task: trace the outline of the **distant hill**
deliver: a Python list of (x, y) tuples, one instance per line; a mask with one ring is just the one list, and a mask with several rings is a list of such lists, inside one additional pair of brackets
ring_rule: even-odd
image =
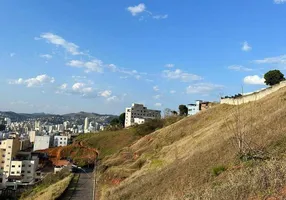
[(84, 112), (72, 113), (61, 115), (54, 114), (40, 113), (34, 113), (30, 114), (26, 113), (17, 113), (9, 111), (0, 111), (0, 117), (5, 117), (9, 118), (13, 121), (11, 122), (17, 121), (38, 120), (43, 120), (43, 121), (47, 120), (51, 122), (56, 121), (54, 122), (60, 123), (64, 121), (79, 121), (82, 123), (86, 117), (93, 119), (98, 122), (103, 122), (107, 123), (111, 121), (114, 118), (118, 116), (114, 115), (104, 114), (92, 113)]

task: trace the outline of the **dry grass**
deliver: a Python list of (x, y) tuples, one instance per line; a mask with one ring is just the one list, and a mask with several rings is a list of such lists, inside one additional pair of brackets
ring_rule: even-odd
[[(205, 189), (209, 189), (220, 178), (227, 186), (228, 177), (223, 175), (229, 172), (228, 170), (217, 177), (212, 175), (212, 169), (216, 166), (225, 165), (229, 169), (240, 164), (237, 154), (238, 150), (233, 143), (234, 132), (228, 128), (236, 123), (234, 115), (239, 107), (240, 119), (242, 124), (247, 124), (243, 127), (245, 141), (249, 141), (250, 148), (262, 150), (267, 153), (268, 148), (276, 141), (280, 139), (286, 131), (286, 92), (285, 88), (254, 103), (245, 104), (237, 107), (229, 105), (217, 105), (210, 109), (195, 116), (191, 116), (153, 133), (142, 138), (127, 148), (123, 148), (121, 152), (112, 155), (102, 163), (103, 168), (99, 177), (99, 184), (104, 185), (104, 190), (100, 195), (102, 199), (180, 199), (184, 198), (188, 195), (193, 194), (192, 191), (201, 191)], [(262, 163), (260, 167), (252, 169), (257, 177), (257, 183), (259, 183), (259, 174), (265, 171), (270, 173), (268, 179), (280, 177), (284, 181), (284, 175), (275, 174), (273, 169), (278, 169), (283, 172), (281, 161), (274, 163), (270, 162)], [(244, 192), (238, 185), (253, 184), (246, 177), (252, 173), (243, 170), (241, 171), (234, 171), (230, 177), (237, 174), (237, 177), (233, 179), (242, 182), (233, 184), (232, 189), (237, 187), (237, 192)], [(260, 190), (268, 189), (273, 192), (278, 191), (281, 184), (275, 184), (271, 182), (270, 184), (254, 186), (245, 191), (245, 198), (253, 194), (257, 195)], [(121, 177), (115, 173), (111, 174), (113, 167), (117, 170), (122, 169), (132, 173), (127, 176)], [(141, 158), (141, 165), (134, 171), (129, 171), (134, 165)], [(224, 194), (226, 199), (236, 199), (237, 196), (233, 196), (229, 192)], [(120, 183), (113, 184), (113, 180), (117, 178), (121, 180)], [(198, 197), (202, 196), (205, 194), (196, 192)], [(209, 199), (222, 199), (218, 197)], [(280, 152), (276, 148), (276, 152)]]
[(67, 177), (61, 180), (56, 183), (51, 185), (45, 189), (39, 192), (29, 196), (23, 199), (24, 200), (54, 200), (56, 199), (65, 191), (69, 184), (73, 176), (72, 174)]

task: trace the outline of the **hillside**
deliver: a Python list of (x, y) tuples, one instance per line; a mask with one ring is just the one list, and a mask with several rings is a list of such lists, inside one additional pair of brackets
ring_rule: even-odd
[[(284, 155), (286, 151), (286, 125), (286, 87), (258, 101), (238, 106), (220, 104), (194, 116), (188, 117), (174, 124), (156, 131), (142, 138), (109, 157), (103, 159), (98, 169), (98, 183), (97, 194), (100, 199), (179, 199), (265, 199), (269, 197), (277, 197), (284, 199), (286, 182), (286, 171)], [(240, 144), (242, 148), (238, 149), (239, 139), (243, 139)]]

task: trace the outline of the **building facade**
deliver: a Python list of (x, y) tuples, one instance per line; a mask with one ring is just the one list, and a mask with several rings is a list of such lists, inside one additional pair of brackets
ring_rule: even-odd
[(42, 136), (35, 136), (35, 139), (33, 151), (46, 149), (49, 148), (50, 144), (50, 136), (46, 135)]
[[(144, 122), (148, 119), (160, 119), (161, 117), (161, 111), (159, 110), (154, 110), (148, 109), (142, 104), (135, 104), (134, 102), (130, 108), (126, 108), (125, 115), (125, 127), (128, 127), (133, 125), (137, 122), (142, 122), (144, 118)], [(135, 123), (135, 118), (137, 118), (136, 121)], [(140, 119), (142, 120), (139, 120)]]
[(200, 100), (197, 100), (195, 104), (189, 104), (187, 105), (188, 111), (188, 115), (191, 116), (189, 115), (194, 115), (203, 110), (205, 110), (209, 108), (209, 103), (211, 102), (204, 102)]
[(67, 146), (68, 144), (68, 136), (54, 136), (54, 145), (55, 147), (62, 146)]

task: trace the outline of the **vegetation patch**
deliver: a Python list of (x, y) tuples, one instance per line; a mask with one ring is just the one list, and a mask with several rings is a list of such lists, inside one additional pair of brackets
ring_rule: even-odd
[(217, 166), (212, 168), (212, 174), (213, 176), (217, 176), (221, 174), (222, 172), (226, 171), (227, 168), (225, 166), (221, 165)]

